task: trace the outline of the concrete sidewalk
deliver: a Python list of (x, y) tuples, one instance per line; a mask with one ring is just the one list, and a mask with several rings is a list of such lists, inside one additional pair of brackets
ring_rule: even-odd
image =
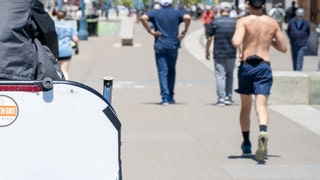
[[(120, 46), (122, 40), (117, 35), (96, 37), (91, 37), (86, 41), (79, 42), (80, 54), (73, 56), (71, 67), (71, 79), (89, 85), (102, 93), (102, 79), (105, 75), (114, 77), (113, 101), (112, 103), (122, 124), (122, 148), (121, 155), (124, 180), (188, 180), (237, 179), (318, 179), (320, 175), (320, 159), (317, 155), (320, 150), (320, 143), (318, 129), (316, 124), (320, 113), (312, 107), (297, 106), (293, 109), (285, 105), (281, 106), (271, 106), (269, 110), (270, 114), (268, 158), (265, 162), (257, 162), (254, 157), (245, 158), (241, 156), (240, 146), (242, 139), (238, 121), (240, 106), (217, 107), (213, 105), (216, 101), (215, 79), (212, 69), (212, 61), (206, 61), (207, 65), (203, 65), (204, 52), (201, 48), (201, 36), (194, 35), (203, 28), (201, 23), (193, 20), (187, 37), (183, 41), (183, 47), (180, 51), (177, 67), (176, 98), (177, 104), (164, 107), (159, 105), (160, 100), (158, 81), (153, 49), (153, 39), (143, 28), (141, 24), (135, 24), (134, 46)], [(257, 145), (258, 124), (255, 115), (252, 111), (252, 124), (251, 139), (253, 146), (253, 152), (255, 152)], [(289, 55), (287, 54), (283, 56), (284, 61), (279, 61), (279, 65), (273, 62), (274, 69), (285, 70), (290, 70)], [(289, 116), (299, 117), (300, 121), (306, 122), (316, 130), (309, 129)], [(305, 63), (305, 70), (315, 71), (310, 59), (310, 68), (308, 62)], [(239, 103), (239, 96), (235, 94), (234, 100)], [(307, 118), (314, 111), (314, 117)], [(194, 55), (195, 51), (199, 52), (198, 56)]]

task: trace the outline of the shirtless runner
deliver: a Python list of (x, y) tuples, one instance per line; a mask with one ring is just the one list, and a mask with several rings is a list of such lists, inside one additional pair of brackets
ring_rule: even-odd
[(260, 132), (258, 136), (258, 148), (255, 155), (257, 160), (264, 160), (267, 154), (267, 145), (268, 139), (267, 128), (268, 122), (267, 101), (272, 84), (272, 71), (270, 65), (270, 57), (269, 52), (270, 46), (272, 46), (279, 51), (285, 53), (287, 50), (286, 42), (277, 22), (272, 18), (262, 14), (262, 8), (264, 5), (266, 0), (248, 0), (247, 3), (250, 15), (245, 17), (240, 18), (237, 22), (236, 29), (232, 41), (233, 45), (239, 49), (239, 57), (240, 65), (238, 71), (238, 89), (235, 91), (240, 94), (241, 100), (240, 125), (244, 141), (242, 142), (241, 147), (244, 155), (251, 155), (251, 143), (249, 138), (250, 126), (250, 116), (252, 100), (252, 94), (255, 94), (255, 108), (258, 119)]

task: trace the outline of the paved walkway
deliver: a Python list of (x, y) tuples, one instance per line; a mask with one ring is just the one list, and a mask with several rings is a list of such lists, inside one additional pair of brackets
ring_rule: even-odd
[[(213, 106), (216, 100), (215, 80), (212, 69), (212, 61), (207, 62), (204, 58), (201, 36), (202, 24), (193, 20), (188, 35), (183, 41), (183, 47), (180, 52), (177, 67), (176, 104), (165, 107), (159, 105), (160, 99), (157, 75), (153, 50), (153, 38), (145, 32), (141, 24), (135, 26), (134, 46), (121, 46), (121, 39), (116, 35), (111, 35), (96, 37), (89, 37), (88, 41), (80, 41), (80, 55), (74, 55), (71, 65), (71, 79), (84, 83), (102, 92), (102, 79), (105, 75), (114, 77), (113, 99), (112, 103), (122, 123), (122, 156), (123, 180), (188, 180), (237, 179), (318, 179), (320, 175), (320, 157), (317, 156), (320, 150), (319, 127), (318, 123), (320, 115), (316, 109), (309, 106), (300, 105), (294, 106), (269, 106), (270, 120), (269, 131), (270, 135), (268, 159), (262, 163), (257, 162), (254, 157), (245, 158), (241, 156), (240, 146), (242, 139), (238, 121), (240, 106), (236, 105), (222, 108)], [(280, 55), (272, 51), (274, 59), (273, 68), (277, 70), (291, 70), (290, 54)], [(257, 139), (258, 127), (255, 113), (252, 111), (252, 124), (251, 139), (254, 152), (257, 146)], [(314, 71), (316, 66), (316, 57), (306, 58), (305, 71)], [(239, 96), (235, 94), (234, 100), (239, 103)]]

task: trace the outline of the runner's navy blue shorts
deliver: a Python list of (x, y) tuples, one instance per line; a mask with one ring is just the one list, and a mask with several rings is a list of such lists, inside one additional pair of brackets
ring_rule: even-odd
[(270, 65), (270, 63), (266, 61), (264, 61), (260, 59), (261, 60), (255, 61), (259, 63), (249, 63), (246, 61), (242, 61), (239, 67), (238, 72), (238, 89), (235, 90), (236, 93), (249, 95), (252, 94), (256, 95), (258, 94), (269, 95), (273, 81), (272, 72)]

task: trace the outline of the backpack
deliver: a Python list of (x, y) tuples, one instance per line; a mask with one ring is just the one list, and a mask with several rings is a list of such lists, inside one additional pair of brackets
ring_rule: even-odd
[(283, 22), (283, 18), (284, 18), (282, 14), (278, 8), (276, 8), (276, 9), (271, 16), (271, 17), (277, 21), (278, 22)]

